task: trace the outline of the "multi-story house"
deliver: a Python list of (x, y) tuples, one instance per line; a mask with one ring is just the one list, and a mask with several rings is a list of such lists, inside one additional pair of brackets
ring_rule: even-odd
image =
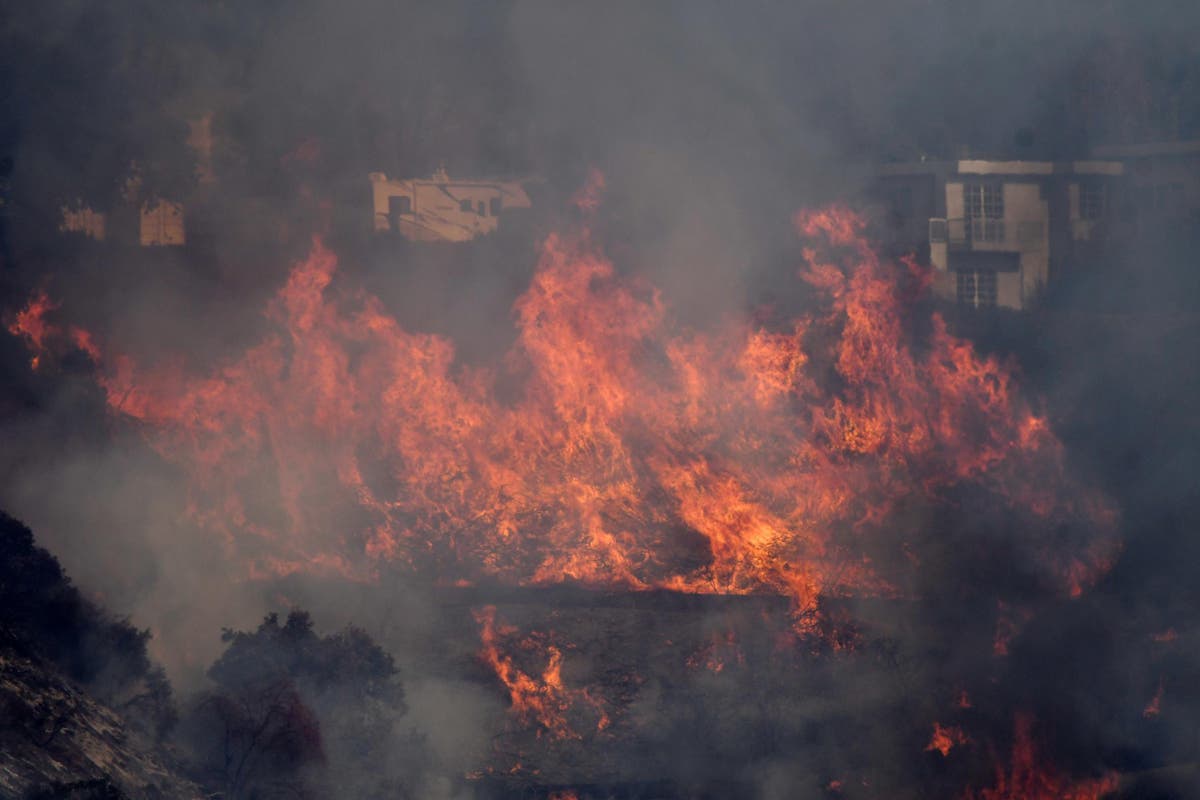
[(1112, 199), (1123, 192), (1126, 164), (1118, 160), (1087, 160), (1063, 162), (971, 158), (952, 161), (928, 161), (883, 165), (877, 172), (876, 194), (887, 208), (885, 232), (892, 246), (922, 254), (935, 269), (934, 290), (938, 296), (972, 307), (1029, 308), (1051, 280), (1068, 273), (1089, 242), (1104, 232), (1112, 216)]

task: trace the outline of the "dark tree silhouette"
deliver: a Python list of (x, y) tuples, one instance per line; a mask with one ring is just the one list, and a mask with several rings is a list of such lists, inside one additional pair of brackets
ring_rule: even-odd
[(228, 648), (208, 671), (216, 687), (201, 697), (185, 720), (182, 739), (191, 755), (196, 778), (230, 798), (327, 797), (334, 785), (340, 797), (400, 796), (401, 788), (381, 765), (396, 760), (386, 749), (393, 744), (393, 722), (404, 712), (403, 696), (393, 659), (362, 630), (352, 627), (332, 635), (318, 636), (309, 613), (293, 610), (282, 625), (275, 614), (268, 615), (255, 632), (223, 631)]
[(31, 530), (0, 511), (0, 646), (7, 646), (22, 655), (48, 660), (104, 703), (123, 713), (132, 724), (161, 738), (175, 722), (172, 690), (163, 670), (151, 661), (146, 648), (151, 634), (114, 617), (84, 597), (65, 574), (57, 560), (35, 544)]

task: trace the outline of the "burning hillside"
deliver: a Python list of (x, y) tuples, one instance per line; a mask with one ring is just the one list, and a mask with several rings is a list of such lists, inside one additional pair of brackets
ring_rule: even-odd
[(153, 794), (152, 764), (224, 800), (420, 798), (424, 800), (1137, 800), (1199, 797), (1200, 551), (1200, 269), (1200, 3), (1022, 0), (968, 7), (960, 1), (557, 3), (538, 0), (43, 3), (9, 3), (0, 30), (0, 505), (0, 545), (46, 556), (0, 563), (0, 723), (0, 795)]
[[(586, 228), (597, 191), (592, 188), (581, 228), (547, 238), (533, 282), (513, 307), (517, 343), (502, 362), (472, 366), (456, 361), (453, 341), (404, 329), (380, 300), (337, 280), (337, 257), (318, 240), (268, 306), (269, 334), (224, 363), (146, 362), (104, 346), (106, 336), (58, 321), (53, 301), (40, 294), (9, 325), (31, 348), (34, 369), (45, 369), (49, 353), (78, 348), (90, 359), (112, 415), (137, 427), (159, 456), (187, 476), (187, 515), (198, 530), (219, 540), (231, 569), (245, 581), (308, 573), (358, 582), (419, 580), (442, 585), (574, 586), (599, 591), (781, 596), (791, 609), (764, 644), (746, 655), (734, 629), (708, 631), (671, 657), (679, 669), (720, 674), (751, 661), (770, 661), (774, 676), (812, 668), (803, 660), (869, 645), (855, 603), (910, 603), (936, 535), (921, 527), (961, 503), (997, 509), (1008, 545), (1033, 554), (1039, 593), (1076, 598), (1109, 569), (1117, 552), (1115, 513), (1102, 495), (1070, 479), (1059, 440), (1017, 385), (1015, 366), (978, 353), (921, 304), (929, 274), (914, 262), (880, 259), (864, 236), (864, 219), (843, 207), (799, 212), (793, 221), (803, 246), (797, 276), (812, 293), (812, 311), (790, 319), (768, 309), (750, 321), (726, 317), (701, 330), (677, 324), (663, 295), (645, 281), (619, 273)], [(540, 739), (595, 743), (638, 726), (624, 717), (645, 678), (636, 668), (607, 673), (608, 688), (569, 684), (563, 669), (571, 634), (546, 629), (519, 634), (489, 605), (476, 609), (481, 658), (508, 691), (513, 724)], [(1027, 720), (1019, 716), (1012, 773), (998, 767), (996, 786), (977, 797), (1098, 797), (1108, 780), (1068, 790), (1056, 777), (1031, 778)], [(1007, 597), (995, 597), (988, 656), (999, 657), (1034, 611)], [(957, 727), (959, 738), (932, 747), (944, 757), (969, 736)], [(501, 768), (519, 775), (529, 745)], [(784, 676), (780, 687), (806, 692)]]
[[(1059, 443), (1014, 385), (1013, 367), (978, 355), (935, 316), (918, 332), (908, 309), (926, 280), (916, 264), (884, 264), (861, 236), (862, 220), (847, 210), (798, 213), (795, 223), (806, 244), (800, 276), (821, 300), (820, 310), (808, 316), (747, 324), (726, 319), (707, 331), (678, 330), (654, 287), (618, 275), (584, 231), (548, 238), (534, 282), (514, 307), (519, 341), (503, 364), (475, 367), (456, 364), (452, 341), (404, 330), (373, 296), (332, 287), (337, 258), (317, 241), (266, 311), (277, 329), (236, 359), (220, 365), (146, 364), (103, 348), (103, 337), (72, 327), (68, 333), (93, 361), (112, 412), (139, 425), (161, 456), (190, 474), (190, 515), (227, 545), (231, 562), (248, 576), (316, 569), (367, 579), (381, 562), (398, 562), (451, 583), (485, 578), (521, 585), (563, 584), (726, 594), (775, 593), (791, 597), (799, 626), (808, 626), (821, 596), (902, 594), (906, 568), (921, 560), (892, 516), (905, 502), (937, 502), (946, 488), (975, 483), (1052, 528), (1065, 520), (1082, 520), (1098, 535), (1078, 549), (1030, 535), (1063, 592), (1077, 596), (1111, 560), (1113, 516), (1104, 500), (1064, 476)], [(40, 358), (57, 331), (44, 315), (53, 305), (41, 296), (11, 324)]]

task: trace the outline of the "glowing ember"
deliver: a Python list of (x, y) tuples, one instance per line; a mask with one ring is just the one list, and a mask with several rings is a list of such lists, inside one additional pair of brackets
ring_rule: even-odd
[(1164, 689), (1161, 678), (1158, 683), (1157, 688), (1153, 696), (1143, 710), (1143, 717), (1149, 719), (1157, 717), (1161, 712), (1161, 707)]
[(690, 669), (703, 668), (715, 674), (719, 674), (729, 665), (741, 665), (745, 663), (745, 656), (737, 642), (736, 633), (731, 629), (722, 634), (714, 632), (706, 643), (689, 656), (685, 662)]
[(1169, 628), (1164, 631), (1151, 634), (1151, 640), (1156, 643), (1161, 644), (1167, 644), (1175, 642), (1178, 638), (1177, 632), (1173, 628)]

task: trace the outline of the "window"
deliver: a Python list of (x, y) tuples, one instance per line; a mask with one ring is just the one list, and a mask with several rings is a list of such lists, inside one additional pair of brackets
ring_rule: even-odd
[(495, 217), (500, 215), (502, 208), (502, 197), (494, 197), (490, 199), (490, 215)]
[(1106, 188), (1102, 185), (1083, 183), (1079, 188), (1080, 219), (1087, 221), (1094, 221), (1102, 219), (1105, 215), (1107, 205)]
[(964, 184), (964, 211), (972, 241), (999, 242), (1005, 239), (1004, 220), (1003, 184), (998, 182)]
[(996, 306), (997, 294), (997, 274), (992, 271), (959, 271), (957, 275), (957, 299), (959, 304), (975, 308), (992, 308)]
[(412, 214), (412, 202), (410, 197), (406, 195), (389, 196), (389, 212), (392, 217), (399, 215), (407, 215)]
[(928, 220), (929, 234), (928, 238), (930, 243), (946, 243), (948, 234), (947, 227), (947, 220), (940, 218), (932, 218)]
[(468, 199), (461, 199), (460, 202), (460, 211), (464, 213), (473, 213), (473, 204), (472, 200)]
[(487, 217), (486, 204), (483, 200), (479, 200), (477, 206), (477, 212), (480, 217)]

